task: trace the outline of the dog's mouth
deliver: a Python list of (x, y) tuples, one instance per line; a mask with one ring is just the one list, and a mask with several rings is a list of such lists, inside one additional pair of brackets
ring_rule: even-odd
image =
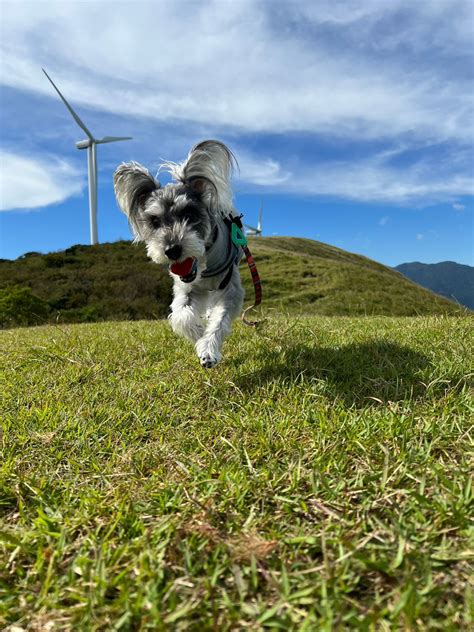
[(197, 259), (193, 257), (189, 257), (183, 261), (174, 263), (169, 266), (170, 271), (174, 274), (180, 276), (182, 282), (189, 283), (195, 280), (197, 273)]

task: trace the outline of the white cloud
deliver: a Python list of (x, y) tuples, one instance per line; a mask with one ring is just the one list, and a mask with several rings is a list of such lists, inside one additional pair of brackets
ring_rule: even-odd
[(387, 216), (383, 216), (379, 221), (379, 225), (384, 226), (388, 223), (389, 219), (389, 217)]
[(403, 47), (413, 52), (435, 49), (444, 53), (455, 50), (459, 53), (472, 50), (472, 21), (474, 14), (472, 0), (417, 0), (413, 2), (409, 0), (392, 0), (385, 2), (378, 0), (365, 0), (356, 4), (351, 0), (319, 0), (315, 3), (304, 0), (293, 0), (296, 10), (314, 25), (335, 25), (352, 41), (358, 40), (360, 47), (382, 51), (386, 50), (393, 51), (399, 47)]
[[(390, 161), (394, 153), (383, 151), (371, 157), (354, 161), (335, 160), (311, 164), (299, 164), (291, 171), (284, 171), (278, 162), (274, 162), (274, 173), (283, 175), (279, 183), (276, 178), (273, 182), (263, 180), (258, 184), (266, 184), (276, 191), (283, 191), (299, 194), (340, 197), (358, 201), (381, 201), (389, 203), (423, 205), (443, 200), (450, 201), (461, 195), (474, 195), (474, 182), (468, 168), (453, 172), (447, 169), (444, 161), (437, 157), (421, 159), (406, 169), (393, 166)], [(248, 187), (258, 183), (243, 173)], [(251, 161), (258, 165), (258, 160), (255, 156)], [(268, 159), (262, 158), (263, 164)]]
[[(2, 5), (0, 84), (49, 96), (57, 112), (63, 107), (40, 69), (45, 66), (72, 104), (131, 117), (130, 134), (147, 126), (141, 144), (151, 148), (151, 129), (170, 129), (160, 137), (156, 155), (189, 139), (189, 132), (198, 139), (202, 129), (234, 140), (244, 133), (261, 144), (259, 132), (308, 139), (304, 156), (285, 156), (284, 149), (251, 153), (245, 143), (232, 142), (241, 166), (240, 188), (340, 197), (362, 201), (417, 203), (446, 200), (456, 209), (456, 198), (473, 193), (470, 140), (473, 132), (471, 73), (472, 48), (471, 19), (474, 5), (471, 0), (391, 0), (366, 0), (362, 3), (329, 0), (264, 3), (257, 0), (186, 2), (62, 2), (9, 2)], [(380, 145), (396, 147), (354, 160), (318, 159), (317, 137), (362, 140), (384, 139)], [(396, 167), (397, 155), (444, 142), (450, 149), (435, 161), (424, 157)], [(65, 174), (51, 183), (37, 178), (51, 193), (43, 198), (58, 201), (71, 190), (75, 179)], [(188, 131), (177, 140), (177, 122)], [(183, 159), (177, 152), (164, 158)]]
[[(440, 138), (465, 140), (472, 126), (472, 93), (466, 85), (467, 77), (446, 76), (432, 55), (429, 63), (409, 63), (399, 52), (406, 45), (426, 53), (435, 34), (440, 54), (459, 55), (467, 50), (466, 28), (469, 0), (454, 0), (457, 9), (448, 11), (446, 2), (397, 0), (391, 6), (372, 0), (355, 9), (352, 3), (282, 3), (282, 23), (272, 15), (276, 4), (244, 0), (232, 3), (216, 0), (203, 3), (99, 3), (79, 2), (3, 3), (2, 84), (55, 96), (39, 69), (44, 64), (72, 101), (107, 111), (162, 120), (179, 120), (243, 130), (271, 132), (304, 131), (368, 138), (385, 137), (407, 134), (421, 138)], [(320, 29), (337, 25), (340, 43), (333, 47)], [(319, 28), (314, 37), (305, 36), (303, 28)], [(293, 18), (301, 28), (289, 28), (285, 18)], [(397, 11), (405, 11), (405, 22), (396, 21)], [(374, 55), (374, 49), (384, 51), (383, 55)]]
[(270, 187), (281, 186), (285, 184), (291, 176), (290, 172), (284, 170), (278, 161), (267, 157), (260, 159), (246, 151), (239, 151), (238, 163), (239, 165), (239, 172), (238, 176), (243, 182)]
[(453, 209), (461, 212), (465, 210), (465, 205), (460, 203), (453, 203), (452, 206)]
[(19, 209), (28, 210), (61, 202), (73, 195), (80, 193), (84, 184), (83, 179), (70, 164), (64, 161), (49, 157), (44, 157), (33, 158), (29, 156), (17, 154), (0, 149), (0, 210), (5, 211)]

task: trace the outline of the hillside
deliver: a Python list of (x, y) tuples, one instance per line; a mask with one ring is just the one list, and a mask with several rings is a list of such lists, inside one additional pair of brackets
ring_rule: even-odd
[(166, 271), (149, 260), (143, 246), (133, 246), (128, 240), (91, 246), (75, 245), (63, 251), (48, 254), (28, 253), (14, 261), (0, 260), (0, 290), (17, 286), (30, 287), (33, 293), (48, 304), (51, 319), (56, 319), (58, 315), (62, 322), (91, 322), (105, 320), (124, 320), (164, 318), (168, 312), (168, 301), (171, 294), (171, 281)]
[[(0, 319), (3, 325), (32, 324), (37, 321), (84, 322), (107, 320), (130, 320), (164, 318), (168, 314), (172, 284), (166, 270), (147, 259), (144, 246), (122, 241), (94, 246), (74, 246), (62, 252), (46, 254), (28, 253), (14, 261), (0, 260)], [(263, 310), (267, 314), (285, 312), (330, 315), (405, 315), (447, 313), (452, 314), (461, 311), (455, 304), (416, 285), (397, 272), (371, 260), (319, 242), (297, 238), (269, 237), (250, 240), (250, 246), (255, 257), (262, 280), (264, 296)], [(242, 264), (242, 273), (248, 304), (254, 294), (245, 260)], [(31, 318), (19, 319), (22, 311), (36, 315)], [(17, 288), (32, 288), (29, 292)]]
[[(455, 304), (419, 287), (392, 269), (372, 260), (323, 243), (307, 239), (279, 237), (253, 239), (251, 245), (264, 286), (264, 300), (267, 308), (311, 314), (332, 315), (361, 315), (365, 314), (402, 316), (407, 315), (445, 313), (455, 313), (460, 310)], [(251, 286), (248, 273), (242, 273), (248, 296), (251, 296)]]
[(394, 268), (416, 283), (434, 292), (457, 302), (471, 309), (474, 309), (474, 267), (449, 261), (432, 264), (426, 264), (418, 262), (406, 263), (400, 265)]

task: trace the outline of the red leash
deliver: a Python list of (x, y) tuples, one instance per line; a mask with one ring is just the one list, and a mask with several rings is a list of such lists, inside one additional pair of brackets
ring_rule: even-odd
[(251, 321), (246, 318), (247, 312), (255, 308), (261, 303), (262, 297), (262, 291), (261, 282), (254, 259), (248, 247), (248, 242), (244, 232), (244, 228), (241, 219), (242, 216), (234, 216), (227, 219), (230, 225), (232, 242), (237, 246), (242, 248), (245, 254), (246, 258), (252, 278), (255, 294), (254, 304), (245, 309), (242, 315), (242, 320), (245, 325), (254, 327), (260, 324), (261, 321)]
[(231, 232), (231, 239), (235, 246), (242, 248), (245, 254), (248, 265), (251, 273), (255, 294), (254, 304), (248, 307), (243, 311), (242, 318), (243, 323), (249, 326), (255, 326), (259, 325), (261, 321), (249, 321), (246, 317), (247, 312), (255, 308), (261, 303), (262, 297), (262, 290), (260, 278), (252, 255), (248, 247), (248, 242), (244, 232), (244, 228), (241, 219), (242, 215), (238, 216), (232, 216), (224, 219)]
[(245, 309), (242, 315), (242, 322), (248, 326), (255, 326), (259, 325), (261, 321), (251, 321), (247, 320), (246, 315), (248, 311), (253, 309), (257, 307), (261, 302), (262, 298), (262, 290), (260, 278), (258, 273), (257, 268), (252, 255), (247, 245), (242, 247), (245, 254), (252, 278), (255, 293), (255, 297), (254, 304), (250, 306)]

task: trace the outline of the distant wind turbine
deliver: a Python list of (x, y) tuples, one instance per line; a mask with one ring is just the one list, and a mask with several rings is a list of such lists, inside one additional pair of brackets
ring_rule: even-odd
[(76, 122), (79, 126), (87, 135), (87, 140), (83, 140), (76, 143), (77, 149), (87, 149), (88, 163), (89, 206), (90, 214), (90, 236), (91, 244), (94, 245), (98, 243), (97, 219), (97, 168), (96, 145), (132, 139), (132, 137), (118, 137), (106, 136), (101, 139), (96, 139), (77, 114), (70, 105), (44, 69), (42, 69), (44, 73), (52, 85)]
[(253, 227), (249, 225), (245, 224), (244, 226), (246, 230), (246, 235), (251, 236), (262, 236), (262, 225), (263, 207), (263, 203), (261, 203), (259, 213), (259, 217), (257, 227)]

